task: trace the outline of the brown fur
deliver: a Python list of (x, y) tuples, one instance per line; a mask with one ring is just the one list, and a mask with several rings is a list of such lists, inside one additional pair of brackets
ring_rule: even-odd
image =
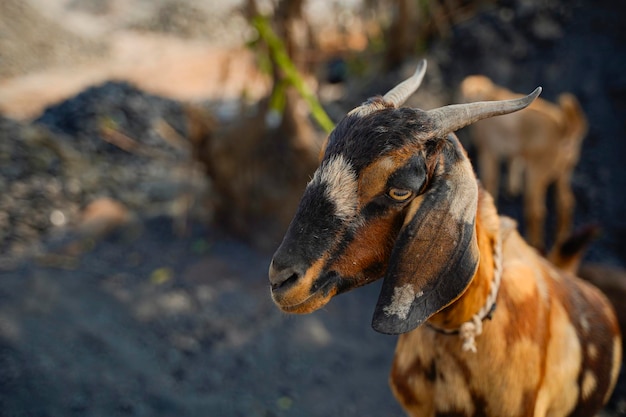
[[(325, 149), (322, 163), (309, 183), (292, 222), (268, 269), (272, 296), (277, 306), (287, 312), (308, 313), (320, 308), (335, 295), (380, 278), (384, 279), (371, 324), (381, 333), (400, 334), (390, 377), (392, 391), (410, 416), (558, 417), (592, 415), (602, 407), (613, 389), (621, 362), (621, 338), (615, 315), (608, 301), (596, 288), (548, 262), (519, 235), (511, 219), (498, 217), (491, 195), (479, 187), (466, 154), (452, 130), (504, 107), (491, 105), (455, 106), (429, 112), (413, 109), (391, 108), (397, 102), (380, 105), (380, 97), (368, 108), (352, 112), (338, 124)], [(523, 99), (506, 102), (508, 111), (520, 110), (536, 97), (538, 90)], [(493, 295), (497, 306), (490, 318), (485, 315)], [(471, 318), (477, 332), (460, 337), (456, 331), (471, 329)], [(493, 291), (496, 271), (502, 271), (498, 293)], [(474, 109), (489, 110), (477, 114)]]
[(626, 270), (613, 266), (594, 263), (584, 263), (579, 269), (578, 273), (580, 277), (601, 289), (613, 305), (616, 311), (622, 334), (626, 334), (626, 308), (624, 308), (624, 300), (626, 300)]
[[(400, 336), (390, 378), (393, 392), (411, 416), (450, 415), (526, 416), (567, 415), (576, 407), (599, 407), (615, 383), (621, 350), (617, 324), (604, 296), (596, 289), (571, 275), (561, 273), (526, 244), (516, 231), (511, 231), (503, 242), (504, 274), (493, 319), (484, 321), (484, 333), (476, 338), (478, 353), (462, 352), (459, 336), (441, 334), (426, 326)], [(476, 229), (481, 250), (481, 263), (470, 287), (456, 302), (430, 319), (430, 323), (456, 328), (482, 305), (491, 282), (493, 264), (491, 257), (493, 241), (498, 229), (493, 227), (497, 218), (489, 197), (483, 193), (480, 198)], [(584, 399), (580, 389), (587, 374), (587, 395)], [(608, 364), (597, 359), (615, 357), (616, 361)], [(586, 304), (606, 306), (593, 312)], [(582, 317), (588, 317), (588, 323), (583, 323)]]
[(592, 241), (597, 238), (600, 233), (599, 227), (591, 225), (576, 230), (563, 244), (554, 247), (549, 254), (549, 260), (559, 268), (569, 273), (577, 275), (602, 291), (610, 301), (616, 311), (617, 317), (622, 335), (626, 334), (626, 308), (623, 307), (623, 303), (626, 298), (626, 270), (615, 266), (587, 262), (580, 265), (583, 257)]
[[(429, 324), (400, 335), (390, 376), (391, 390), (410, 416), (454, 415), (459, 416), (590, 416), (605, 403), (616, 382), (622, 354), (620, 332), (614, 313), (605, 297), (595, 288), (566, 271), (558, 269), (524, 241), (510, 219), (498, 217), (492, 197), (478, 186), (475, 231), (479, 263), (469, 285), (458, 298), (428, 319)], [(354, 277), (340, 288), (360, 286), (394, 266), (389, 259), (400, 229), (417, 217), (426, 197), (418, 196), (406, 207), (404, 216), (381, 216), (362, 225), (351, 239), (341, 257), (331, 260), (324, 255), (310, 266), (299, 280), (285, 290), (274, 292), (274, 300), (285, 312), (308, 313), (321, 307), (339, 292), (335, 286), (328, 292), (312, 290), (324, 267), (335, 271), (341, 276)], [(452, 217), (435, 221), (438, 227), (417, 230), (419, 252), (404, 250), (406, 263), (417, 256), (428, 259), (416, 273), (404, 274), (397, 287), (412, 284), (419, 288), (424, 277), (437, 274), (448, 253), (440, 244), (432, 243), (449, 234), (445, 229), (454, 223)], [(469, 320), (486, 302), (494, 277), (494, 245), (498, 238), (502, 239), (503, 274), (493, 317), (483, 321), (483, 333), (476, 337), (477, 353), (462, 351), (463, 340), (457, 334), (442, 334), (440, 329), (453, 331)], [(468, 188), (468, 175), (474, 178), (469, 168), (463, 169), (467, 162), (447, 160), (435, 152), (429, 158), (438, 160), (439, 175), (448, 173), (449, 183), (456, 183), (455, 193), (459, 193), (459, 184)], [(363, 170), (361, 177), (376, 172), (386, 178), (393, 171), (382, 169), (388, 164), (379, 160)], [(380, 189), (381, 182), (373, 180), (359, 186)], [(452, 213), (458, 209), (445, 209), (451, 202), (440, 201), (436, 207)], [(395, 219), (404, 219), (404, 225), (397, 224)]]
[[(344, 259), (350, 259), (350, 262), (337, 262), (335, 269), (343, 276), (359, 276), (359, 270), (365, 268), (377, 268), (382, 273), (386, 264), (386, 258), (391, 251), (393, 244), (393, 240), (387, 238), (386, 232), (393, 227), (389, 224), (392, 219), (381, 219), (370, 222), (369, 227), (357, 234), (346, 250)], [(379, 248), (381, 249), (372, 251), (371, 248)]]
[[(578, 101), (572, 94), (564, 93), (559, 96), (558, 105), (538, 98), (525, 111), (488, 119), (476, 123), (471, 127), (472, 139), (477, 149), (480, 177), (487, 190), (497, 199), (499, 183), (499, 162), (505, 159), (509, 168), (508, 192), (516, 196), (523, 188), (525, 224), (529, 241), (535, 247), (544, 249), (544, 224), (546, 213), (545, 202), (548, 185), (555, 184), (558, 221), (556, 236), (557, 243), (565, 239), (570, 231), (575, 203), (570, 183), (573, 170), (579, 158), (581, 143), (588, 130), (587, 121)], [(485, 76), (469, 76), (461, 84), (461, 93), (466, 101), (499, 100), (521, 96), (494, 84)]]

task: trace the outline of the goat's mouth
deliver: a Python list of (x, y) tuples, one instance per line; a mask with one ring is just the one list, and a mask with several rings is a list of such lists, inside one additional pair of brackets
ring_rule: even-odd
[(338, 293), (338, 285), (340, 278), (336, 273), (331, 272), (318, 277), (311, 285), (294, 283), (287, 289), (279, 291), (272, 289), (272, 298), (275, 304), (284, 312), (296, 314), (307, 314), (319, 309), (328, 303), (332, 297)]

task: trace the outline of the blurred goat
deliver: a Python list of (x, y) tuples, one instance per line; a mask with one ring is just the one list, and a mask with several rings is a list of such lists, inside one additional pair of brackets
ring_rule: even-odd
[(456, 415), (461, 416), (591, 416), (601, 408), (612, 392), (621, 364), (621, 338), (615, 315), (608, 301), (595, 287), (555, 267), (522, 240), (511, 219), (498, 216), (491, 196), (479, 186), (466, 153), (453, 132), (481, 119), (514, 112), (529, 105), (541, 90), (519, 99), (447, 106), (428, 111), (400, 107), (421, 83), (426, 66), (423, 60), (414, 75), (383, 96), (372, 98), (349, 113), (327, 138), (320, 165), (306, 188), (295, 215), (269, 267), (272, 299), (286, 313), (309, 313), (324, 306), (333, 296), (384, 277), (381, 293), (373, 316), (373, 328), (381, 333), (400, 334), (390, 378), (394, 394), (410, 416)]
[[(513, 195), (518, 195), (524, 181), (524, 214), (528, 240), (535, 247), (544, 249), (544, 223), (546, 215), (545, 201), (547, 188), (554, 182), (555, 186), (558, 221), (555, 242), (561, 242), (570, 232), (575, 201), (570, 183), (574, 168), (579, 159), (582, 141), (588, 130), (587, 120), (576, 97), (568, 93), (559, 95), (558, 106), (542, 99), (535, 100), (526, 111), (512, 114), (505, 117), (484, 120), (472, 125), (471, 136), (478, 153), (479, 176), (485, 187), (497, 201), (499, 182), (499, 164), (504, 159), (508, 165), (508, 192)], [(512, 99), (522, 96), (496, 85), (486, 76), (476, 75), (465, 78), (461, 85), (461, 92), (466, 102)]]

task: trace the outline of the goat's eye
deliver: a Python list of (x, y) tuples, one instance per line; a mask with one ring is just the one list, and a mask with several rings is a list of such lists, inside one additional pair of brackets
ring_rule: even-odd
[(388, 196), (392, 198), (393, 200), (401, 202), (404, 201), (408, 200), (412, 195), (412, 191), (404, 189), (395, 188), (391, 188), (388, 192)]

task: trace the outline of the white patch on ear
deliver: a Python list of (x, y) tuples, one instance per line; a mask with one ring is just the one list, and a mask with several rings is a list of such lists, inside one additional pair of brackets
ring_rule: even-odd
[(412, 285), (410, 284), (406, 284), (402, 286), (394, 288), (394, 295), (393, 293), (391, 304), (383, 308), (384, 313), (388, 316), (397, 315), (400, 319), (405, 320), (408, 316), (413, 300), (422, 296), (423, 292), (421, 291), (416, 294)]
[(312, 182), (326, 183), (326, 193), (328, 198), (334, 203), (336, 210), (335, 215), (342, 220), (349, 220), (356, 216), (358, 204), (358, 196), (357, 192), (358, 184), (356, 174), (351, 164), (341, 155), (335, 155), (320, 167), (316, 172)]

